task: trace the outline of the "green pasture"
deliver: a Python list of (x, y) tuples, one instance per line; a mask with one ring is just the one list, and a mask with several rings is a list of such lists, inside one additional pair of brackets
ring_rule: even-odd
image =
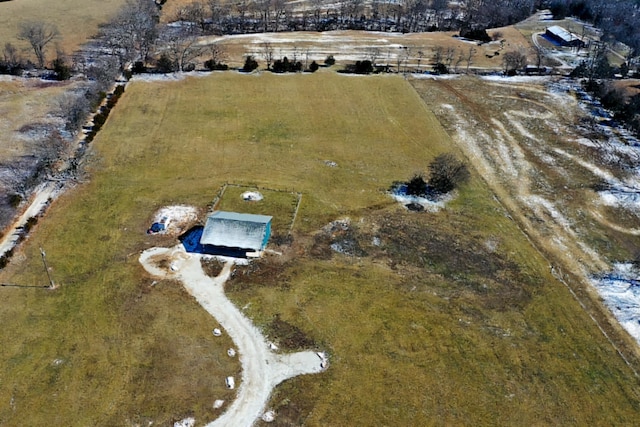
[[(224, 354), (230, 343), (211, 336), (215, 321), (173, 281), (153, 282), (136, 260), (144, 248), (176, 244), (171, 238), (144, 234), (154, 211), (170, 203), (207, 207), (225, 182), (303, 193), (291, 245), (248, 268), (226, 286), (231, 297), (261, 327), (277, 342), (279, 330), (272, 325), (285, 323), (331, 357), (326, 373), (289, 380), (277, 388), (269, 405), (277, 411), (280, 425), (339, 426), (404, 425), (631, 425), (640, 422), (637, 379), (563, 285), (550, 276), (549, 268), (475, 175), (445, 210), (435, 213), (409, 213), (384, 193), (391, 183), (425, 170), (435, 155), (457, 149), (410, 85), (399, 76), (354, 77), (322, 72), (311, 75), (242, 75), (230, 72), (172, 82), (132, 82), (94, 143), (89, 161), (92, 178), (60, 197), (0, 277), (1, 282), (35, 286), (46, 282), (38, 247), (43, 246), (59, 289), (53, 292), (32, 288), (1, 288), (0, 319), (0, 424), (5, 425), (166, 425), (192, 414), (200, 425), (215, 418), (213, 400), (234, 398), (224, 387), (224, 376), (238, 371), (239, 365)], [(228, 187), (220, 203), (237, 211), (247, 205), (239, 198), (242, 188)], [(296, 199), (288, 192), (270, 207), (289, 221)], [(359, 246), (358, 257), (332, 253), (327, 244), (340, 240)], [(349, 230), (328, 235), (325, 225), (345, 216), (351, 219)]]
[[(218, 203), (213, 207), (218, 210), (272, 216), (272, 236), (279, 236), (283, 237), (289, 234), (293, 224), (295, 212), (301, 198), (301, 195), (287, 191), (234, 184), (230, 184), (225, 187)], [(249, 201), (243, 199), (242, 194), (248, 191), (258, 192), (263, 196), (263, 200), (255, 200)]]

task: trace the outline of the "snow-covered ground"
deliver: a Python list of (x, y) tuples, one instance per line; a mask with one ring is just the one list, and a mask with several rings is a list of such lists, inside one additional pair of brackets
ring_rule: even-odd
[(610, 273), (594, 277), (593, 283), (606, 304), (622, 325), (636, 341), (640, 342), (640, 272), (632, 263), (616, 263)]

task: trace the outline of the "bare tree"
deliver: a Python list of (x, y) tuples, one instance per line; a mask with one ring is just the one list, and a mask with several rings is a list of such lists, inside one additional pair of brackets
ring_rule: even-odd
[(311, 0), (311, 6), (313, 15), (313, 19), (315, 30), (319, 30), (320, 28), (322, 11), (323, 3), (322, 5), (322, 0)]
[(35, 185), (34, 178), (34, 172), (32, 168), (20, 164), (16, 161), (12, 161), (0, 165), (0, 186), (4, 187), (4, 190), (8, 193), (18, 196), (18, 201), (26, 199)]
[(271, 15), (271, 7), (273, 0), (259, 0), (258, 4), (256, 5), (259, 9), (263, 23), (263, 32), (267, 32), (269, 30), (269, 26)]
[(280, 30), (280, 22), (286, 20), (288, 9), (288, 3), (284, 0), (274, 0), (272, 1), (274, 12), (275, 24), (274, 31), (277, 32)]
[(467, 64), (466, 67), (466, 72), (468, 75), (470, 66), (472, 63), (473, 57), (474, 57), (477, 50), (475, 47), (470, 47), (467, 54), (465, 58)]
[(102, 29), (102, 33), (112, 54), (119, 58), (121, 67), (131, 61), (139, 61), (146, 62), (158, 36), (157, 25), (159, 18), (157, 9), (153, 2), (146, 0), (128, 0), (118, 14), (106, 25)]
[(443, 63), (443, 56), (444, 50), (441, 46), (437, 46), (434, 50), (433, 59), (433, 63), (437, 65)]
[(227, 59), (227, 54), (225, 49), (223, 45), (216, 43), (207, 46), (210, 54), (210, 58), (214, 63), (219, 64)]
[[(224, 4), (219, 0), (208, 0), (208, 4), (211, 21), (212, 26), (215, 33), (219, 33), (223, 32), (223, 22), (224, 18), (228, 16), (230, 12), (229, 6), (228, 4)], [(241, 16), (241, 22), (243, 26), (244, 14), (246, 11), (246, 6), (247, 0), (243, 0), (238, 7), (237, 10), (242, 11)], [(244, 10), (242, 7), (243, 3), (245, 6)]]
[(470, 177), (469, 171), (464, 163), (456, 158), (452, 153), (444, 153), (436, 157), (429, 166), (430, 176), (428, 183), (429, 187), (438, 193), (447, 193), (454, 189), (459, 185), (467, 181)]
[(545, 52), (543, 48), (541, 46), (537, 45), (534, 44), (531, 49), (535, 57), (537, 71), (539, 72), (541, 68), (542, 62), (545, 56)]
[(261, 46), (261, 54), (267, 65), (267, 70), (271, 70), (271, 65), (273, 61), (274, 57), (274, 49), (271, 43), (269, 42), (264, 42)]
[(27, 41), (31, 46), (37, 59), (39, 68), (44, 68), (45, 60), (45, 48), (49, 43), (59, 36), (59, 32), (57, 28), (54, 24), (46, 23), (42, 21), (27, 21), (19, 24), (18, 33), (18, 39)]
[(22, 63), (22, 59), (19, 53), (17, 48), (11, 43), (7, 42), (4, 47), (3, 52), (3, 57), (5, 62), (9, 65), (14, 66), (18, 65)]
[(372, 64), (375, 68), (376, 62), (380, 54), (380, 49), (376, 47), (368, 47), (366, 50), (366, 57)]
[(200, 32), (204, 32), (207, 24), (207, 8), (204, 3), (200, 1), (195, 1), (197, 2), (190, 3), (183, 8), (179, 10), (175, 20), (185, 22), (189, 26), (199, 29)]
[(420, 50), (417, 52), (418, 56), (417, 62), (418, 72), (422, 71), (421, 70), (421, 63), (422, 59), (424, 56), (424, 52), (421, 50)]
[(516, 50), (507, 52), (503, 56), (503, 65), (505, 74), (513, 73), (517, 70), (524, 68), (527, 64), (527, 56), (522, 52)]
[(451, 47), (448, 47), (445, 52), (444, 57), (445, 63), (448, 69), (450, 67), (454, 57), (455, 53), (455, 48)]
[(205, 49), (203, 46), (198, 45), (198, 37), (190, 29), (186, 28), (182, 31), (176, 31), (168, 26), (164, 31), (160, 38), (165, 49), (165, 53), (178, 71), (187, 71), (191, 70), (196, 66), (192, 63), (198, 56), (202, 55)]

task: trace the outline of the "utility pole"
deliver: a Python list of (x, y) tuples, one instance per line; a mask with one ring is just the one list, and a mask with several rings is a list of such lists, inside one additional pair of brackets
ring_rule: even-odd
[(49, 280), (50, 285), (49, 288), (51, 289), (55, 289), (56, 287), (50, 273), (46, 260), (46, 254), (42, 247), (40, 247), (40, 250), (44, 266), (45, 271)]

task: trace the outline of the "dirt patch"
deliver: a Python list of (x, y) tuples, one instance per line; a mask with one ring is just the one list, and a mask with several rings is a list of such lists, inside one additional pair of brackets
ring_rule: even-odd
[(290, 285), (290, 279), (285, 273), (291, 266), (287, 263), (282, 263), (274, 262), (273, 258), (269, 257), (255, 260), (249, 264), (244, 266), (236, 266), (230, 278), (227, 283), (227, 286), (230, 291), (240, 291), (248, 289), (252, 287), (276, 287), (282, 289), (289, 289)]
[[(485, 308), (495, 310), (520, 309), (528, 304), (538, 283), (535, 279), (524, 277), (517, 264), (495, 250), (500, 238), (489, 239), (473, 231), (468, 218), (458, 218), (454, 217), (431, 219), (427, 216), (416, 217), (407, 213), (402, 215), (384, 215), (376, 220), (378, 224), (377, 235), (382, 243), (377, 249), (377, 257), (387, 261), (391, 268), (397, 269), (401, 266), (408, 271), (402, 286), (405, 290), (416, 291), (424, 283), (433, 283), (440, 295), (457, 296), (466, 293), (470, 293), (481, 302)], [(427, 278), (440, 277), (440, 280), (423, 280)]]
[(219, 259), (211, 257), (201, 257), (201, 265), (206, 275), (212, 278), (216, 277), (221, 273), (224, 266), (224, 262), (220, 261)]
[(313, 238), (313, 243), (309, 251), (310, 255), (317, 259), (330, 259), (336, 253), (357, 257), (363, 257), (367, 255), (359, 241), (357, 225), (353, 224), (349, 218), (341, 218), (333, 221), (322, 228)]
[(294, 325), (285, 321), (281, 318), (280, 314), (276, 314), (271, 322), (267, 326), (267, 334), (272, 340), (276, 341), (280, 348), (284, 350), (301, 350), (316, 347), (316, 342), (303, 331)]

